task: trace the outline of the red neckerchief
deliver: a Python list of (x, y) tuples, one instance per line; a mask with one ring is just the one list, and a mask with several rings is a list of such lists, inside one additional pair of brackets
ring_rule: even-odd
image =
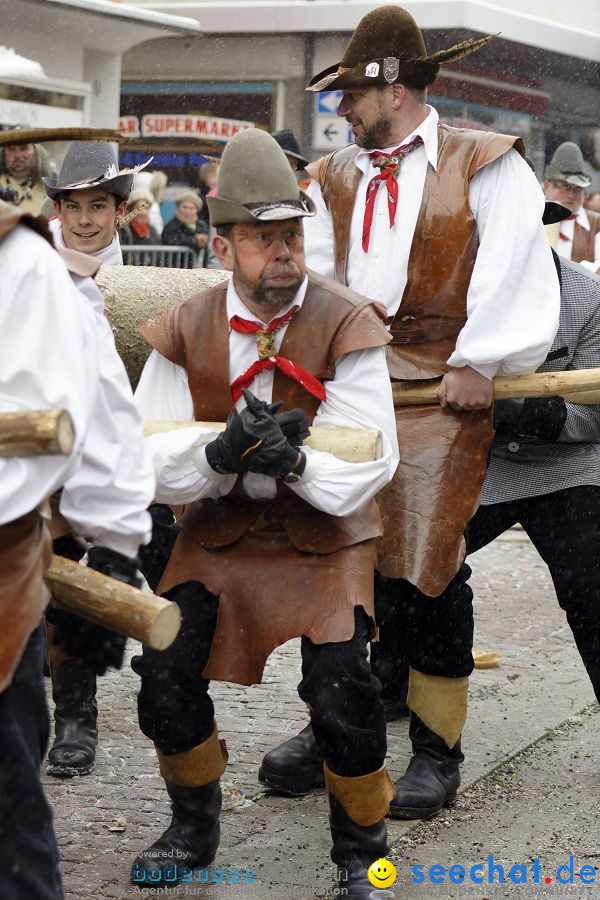
[[(559, 233), (559, 238), (563, 240), (567, 241), (571, 239), (568, 235), (563, 234), (562, 230), (560, 230)], [(566, 219), (562, 220), (563, 222), (571, 220), (576, 219), (576, 215), (574, 214), (569, 215)], [(561, 225), (562, 227), (562, 223), (561, 221)]]
[(374, 166), (381, 169), (380, 173), (372, 178), (367, 186), (365, 211), (363, 225), (362, 246), (365, 253), (368, 249), (376, 196), (381, 182), (386, 182), (390, 228), (394, 225), (396, 209), (398, 200), (398, 184), (396, 179), (402, 159), (423, 143), (423, 139), (418, 135), (407, 144), (399, 147), (390, 154), (385, 154), (377, 151), (370, 154), (370, 158)]
[(275, 350), (274, 334), (281, 328), (287, 324), (300, 307), (295, 304), (285, 315), (272, 319), (266, 326), (236, 315), (231, 318), (230, 323), (231, 330), (245, 334), (255, 334), (259, 357), (250, 367), (231, 384), (231, 391), (234, 403), (240, 398), (243, 389), (249, 387), (257, 375), (264, 370), (271, 370), (277, 367), (286, 375), (302, 385), (308, 392), (322, 401), (326, 399), (325, 389), (321, 382), (311, 374), (287, 358), (277, 354)]

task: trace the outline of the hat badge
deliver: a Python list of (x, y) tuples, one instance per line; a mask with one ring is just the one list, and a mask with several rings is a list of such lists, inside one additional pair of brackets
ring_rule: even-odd
[(380, 67), (377, 62), (372, 62), (367, 65), (365, 72), (365, 76), (374, 78), (379, 75)]
[(395, 57), (386, 57), (383, 61), (383, 75), (386, 81), (391, 85), (398, 78), (399, 70), (399, 59)]

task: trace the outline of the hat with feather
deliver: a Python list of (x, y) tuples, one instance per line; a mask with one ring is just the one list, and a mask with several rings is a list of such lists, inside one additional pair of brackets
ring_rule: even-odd
[(341, 61), (317, 74), (305, 89), (313, 92), (400, 83), (413, 87), (423, 87), (432, 83), (437, 76), (441, 64), (457, 61), (485, 45), (493, 36), (464, 41), (446, 50), (441, 50), (428, 56), (422, 33), (412, 16), (400, 6), (388, 5), (376, 8), (363, 17), (356, 28)]
[(119, 171), (116, 155), (110, 144), (105, 142), (83, 141), (73, 141), (67, 149), (57, 178), (42, 178), (48, 197), (53, 198), (61, 193), (98, 187), (125, 200), (129, 197), (135, 175), (152, 161), (152, 157), (141, 165), (133, 168)]

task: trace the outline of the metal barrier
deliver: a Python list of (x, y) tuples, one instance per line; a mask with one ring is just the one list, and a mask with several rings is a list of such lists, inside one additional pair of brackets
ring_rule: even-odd
[(121, 249), (125, 265), (144, 266), (153, 266), (177, 268), (195, 268), (197, 264), (197, 254), (191, 249), (187, 247), (163, 245), (122, 245)]

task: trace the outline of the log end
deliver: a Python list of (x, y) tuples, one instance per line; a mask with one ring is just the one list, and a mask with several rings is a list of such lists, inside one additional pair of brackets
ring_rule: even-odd
[(152, 624), (149, 635), (148, 643), (153, 649), (160, 650), (165, 650), (171, 645), (177, 636), (181, 625), (181, 614), (179, 606), (172, 602), (168, 602), (168, 604), (158, 615)]

